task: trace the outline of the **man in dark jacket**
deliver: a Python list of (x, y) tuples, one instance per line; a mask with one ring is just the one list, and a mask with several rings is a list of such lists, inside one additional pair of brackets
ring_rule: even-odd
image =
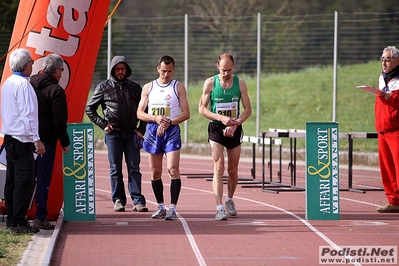
[(67, 130), (68, 111), (65, 90), (59, 85), (59, 81), (62, 76), (64, 61), (58, 54), (48, 54), (43, 61), (42, 69), (38, 74), (31, 76), (30, 81), (35, 90), (37, 96), (39, 108), (39, 135), (41, 140), (45, 146), (46, 152), (42, 156), (38, 156), (36, 160), (36, 176), (37, 180), (36, 199), (36, 203), (37, 209), (36, 214), (36, 218), (34, 222), (34, 227), (47, 230), (53, 229), (55, 227), (46, 219), (47, 213), (48, 190), (49, 190), (56, 152), (57, 141), (59, 140), (64, 153), (70, 152), (70, 142)]
[[(132, 211), (147, 212), (146, 199), (141, 193), (140, 150), (143, 137), (145, 131), (146, 123), (138, 120), (137, 115), (137, 108), (141, 98), (142, 87), (136, 82), (128, 78), (133, 74), (124, 56), (115, 56), (111, 62), (111, 78), (102, 82), (97, 85), (91, 98), (87, 104), (85, 111), (91, 121), (105, 131), (105, 140), (108, 150), (108, 158), (110, 166), (110, 177), (112, 193), (112, 199), (114, 203), (114, 212), (125, 211), (125, 207), (127, 202), (123, 179), (122, 164), (123, 155), (124, 153), (128, 172), (128, 187), (134, 206)], [(97, 110), (101, 104), (103, 116), (98, 115)]]

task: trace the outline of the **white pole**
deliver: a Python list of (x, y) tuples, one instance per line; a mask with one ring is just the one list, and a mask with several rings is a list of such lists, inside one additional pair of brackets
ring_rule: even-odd
[[(184, 84), (186, 89), (187, 95), (188, 98), (188, 14), (185, 14), (185, 40), (184, 45), (185, 53), (184, 57), (185, 57), (184, 76)], [(187, 119), (184, 123), (184, 143), (187, 143), (188, 141), (188, 123)]]
[(256, 107), (257, 105), (256, 118), (256, 135), (254, 136), (260, 136), (260, 91), (261, 65), (261, 15), (262, 14), (258, 13), (258, 18), (257, 37), (257, 100)]
[(111, 78), (110, 77), (110, 70), (111, 72), (110, 65), (111, 58), (112, 42), (112, 24), (111, 26), (112, 19), (110, 18), (107, 25), (108, 29), (108, 40), (107, 45), (108, 43), (107, 50), (107, 79)]
[(337, 57), (338, 37), (338, 13), (339, 12), (335, 11), (334, 22), (334, 50), (333, 69), (333, 110), (332, 121), (335, 122), (336, 122), (336, 107), (337, 87)]

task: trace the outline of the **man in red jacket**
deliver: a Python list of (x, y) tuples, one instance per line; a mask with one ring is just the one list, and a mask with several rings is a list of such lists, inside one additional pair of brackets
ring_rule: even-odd
[(376, 97), (375, 106), (375, 128), (378, 133), (378, 149), (381, 177), (388, 203), (384, 206), (377, 207), (377, 211), (381, 213), (399, 213), (399, 50), (394, 46), (388, 46), (383, 51), (381, 58), (382, 72), (379, 78), (379, 89), (386, 93)]

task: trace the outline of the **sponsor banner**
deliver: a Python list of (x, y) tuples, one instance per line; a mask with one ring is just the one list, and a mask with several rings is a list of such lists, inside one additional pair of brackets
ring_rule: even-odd
[(63, 168), (64, 178), (64, 221), (71, 221), (95, 220), (95, 187), (94, 164), (94, 131), (92, 123), (85, 123), (83, 124), (68, 124), (68, 133), (71, 139), (71, 148), (70, 152), (64, 155), (64, 164)]
[[(69, 109), (68, 118), (68, 123), (81, 123), (84, 115), (84, 111), (101, 42), (107, 17), (110, 0), (20, 0), (9, 48), (9, 52), (19, 48), (28, 49), (35, 61), (32, 74), (36, 74), (41, 68), (44, 56), (50, 53), (57, 53), (65, 59), (64, 70), (59, 84), (65, 89)], [(62, 148), (58, 146), (55, 160), (54, 169), (49, 192), (48, 214), (47, 218), (52, 221), (57, 218), (63, 202)], [(2, 84), (11, 73), (9, 66), (9, 57), (7, 57), (2, 76)], [(36, 210), (35, 205), (27, 214), (28, 218), (33, 218)]]
[(340, 216), (339, 189), (339, 157), (338, 140), (339, 136), (337, 123), (321, 123), (314, 122), (310, 123), (306, 123), (306, 219), (311, 220), (339, 220)]
[(381, 265), (397, 265), (398, 261), (397, 252), (397, 246), (350, 246), (340, 247), (334, 248), (330, 246), (319, 246), (319, 264), (347, 264), (364, 265), (368, 264)]

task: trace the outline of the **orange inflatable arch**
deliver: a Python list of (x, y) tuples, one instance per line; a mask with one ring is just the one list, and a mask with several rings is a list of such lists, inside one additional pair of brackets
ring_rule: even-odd
[[(50, 53), (56, 53), (62, 56), (65, 61), (63, 76), (59, 83), (66, 91), (69, 112), (68, 117), (68, 123), (82, 123), (83, 116), (98, 53), (107, 17), (110, 0), (21, 0), (19, 6), (8, 52), (20, 48), (25, 48), (29, 50), (35, 62), (32, 73), (36, 73), (40, 70), (43, 57)], [(62, 160), (62, 148), (58, 146), (48, 201), (48, 220), (56, 220), (63, 203), (63, 183)], [(1, 84), (11, 74), (7, 58), (4, 69)], [(36, 209), (34, 204), (28, 212), (28, 218), (34, 218)], [(0, 208), (4, 212), (4, 203)]]

